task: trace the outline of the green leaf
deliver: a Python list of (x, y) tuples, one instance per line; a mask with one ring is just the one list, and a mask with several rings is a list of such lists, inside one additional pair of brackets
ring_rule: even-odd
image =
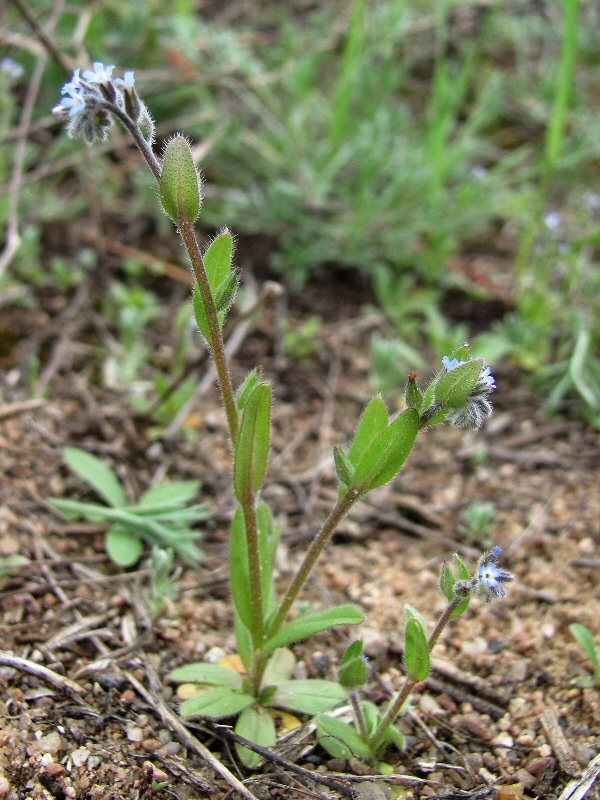
[(201, 481), (197, 480), (191, 480), (187, 481), (176, 481), (164, 482), (150, 488), (143, 493), (139, 499), (138, 505), (142, 507), (155, 506), (164, 506), (178, 508), (193, 500), (196, 496), (201, 486)]
[(114, 563), (122, 567), (129, 567), (135, 564), (141, 557), (143, 550), (143, 544), (139, 537), (128, 531), (120, 527), (111, 527), (107, 532), (105, 538), (105, 547), (109, 556)]
[(568, 629), (592, 663), (595, 669), (600, 668), (600, 658), (598, 654), (593, 636), (589, 629), (583, 625), (578, 623), (572, 623)]
[(237, 499), (242, 503), (257, 493), (261, 485), (266, 470), (269, 452), (270, 440), (270, 417), (271, 391), (268, 383), (262, 383), (253, 390), (248, 400), (243, 411), (238, 437), (235, 448), (234, 469), (234, 487)]
[(439, 582), (440, 588), (447, 600), (452, 601), (456, 595), (454, 587), (456, 582), (455, 576), (447, 562), (444, 562), (441, 569)]
[(335, 758), (340, 758), (346, 760), (353, 758), (369, 759), (373, 754), (368, 744), (361, 737), (354, 727), (337, 718), (324, 714), (318, 718), (316, 736), (320, 745)]
[[(274, 721), (270, 713), (262, 708), (250, 707), (243, 710), (235, 726), (235, 733), (258, 745), (265, 747), (271, 747), (275, 745), (277, 738)], [(235, 747), (238, 757), (247, 768), (254, 769), (258, 767), (263, 760), (262, 756), (250, 749), (236, 743)]]
[(371, 444), (357, 465), (354, 480), (354, 486), (362, 486), (364, 491), (370, 491), (383, 485), (390, 480), (400, 471), (412, 449), (418, 432), (419, 424), (419, 413), (413, 409), (407, 409), (378, 436)]
[(342, 666), (357, 658), (362, 656), (363, 650), (363, 644), (362, 640), (356, 640), (350, 644), (346, 650), (340, 661), (340, 666)]
[(303, 680), (295, 680), (283, 681), (277, 684), (275, 693), (269, 702), (270, 706), (313, 715), (326, 711), (346, 700), (346, 692), (339, 684), (331, 681), (316, 679), (307, 679)]
[(230, 570), (231, 590), (235, 608), (242, 622), (248, 629), (252, 629), (252, 601), (249, 572), (249, 565), (246, 530), (242, 508), (238, 505), (234, 514), (231, 528), (230, 545)]
[(194, 163), (190, 146), (183, 136), (176, 134), (167, 144), (164, 151), (162, 171), (159, 181), (159, 192), (161, 203), (165, 211), (177, 225), (185, 221), (192, 224), (198, 216), (201, 205), (201, 199), (200, 178)]
[(271, 652), (279, 647), (306, 639), (318, 633), (340, 625), (354, 625), (362, 623), (364, 619), (363, 615), (355, 605), (345, 604), (319, 611), (308, 613), (290, 622), (264, 644), (261, 650), (265, 654)]
[(345, 664), (340, 666), (338, 670), (338, 679), (341, 686), (350, 691), (364, 685), (367, 681), (367, 669), (365, 661), (362, 657), (358, 657)]
[(66, 447), (63, 451), (63, 457), (70, 468), (80, 477), (93, 487), (98, 494), (110, 505), (114, 507), (127, 506), (127, 499), (122, 485), (114, 472), (107, 467), (101, 460), (81, 449), (73, 447)]
[(243, 623), (236, 609), (234, 607), (234, 625), (236, 641), (239, 655), (246, 670), (250, 671), (252, 667), (253, 655), (253, 644), (250, 630)]
[(484, 365), (483, 359), (476, 359), (461, 365), (444, 374), (437, 382), (435, 388), (435, 400), (446, 408), (460, 408), (464, 406), (470, 394), (477, 383)]
[[(193, 308), (196, 321), (200, 331), (209, 343), (211, 342), (210, 328), (201, 293), (197, 282), (195, 282), (193, 289)], [(219, 321), (221, 325), (222, 323), (223, 314), (219, 314)]]
[(422, 623), (414, 617), (408, 619), (405, 634), (405, 660), (407, 672), (411, 680), (420, 681), (425, 681), (430, 672), (430, 655), (425, 632)]
[(363, 457), (370, 446), (381, 433), (385, 430), (388, 425), (389, 421), (387, 409), (383, 400), (380, 396), (375, 396), (366, 407), (361, 416), (353, 442), (349, 452), (348, 457), (352, 465), (356, 466)]
[(223, 230), (212, 242), (204, 254), (203, 259), (209, 282), (214, 297), (228, 279), (231, 272), (232, 261), (233, 255), (233, 238), (230, 230)]
[(262, 686), (267, 687), (291, 679), (296, 663), (296, 659), (293, 653), (290, 649), (281, 647), (275, 650), (268, 662), (263, 675)]
[(269, 507), (264, 503), (259, 503), (257, 510), (257, 521), (259, 541), (259, 551), (261, 566), (261, 574), (263, 601), (265, 606), (265, 615), (275, 609), (276, 603), (275, 587), (272, 578), (272, 574), (281, 531), (278, 525), (274, 525)]
[(242, 678), (238, 673), (231, 669), (213, 663), (203, 662), (195, 662), (172, 670), (169, 675), (169, 679), (177, 683), (195, 683), (205, 685), (227, 687), (231, 689), (240, 689), (242, 685)]
[(405, 738), (401, 731), (394, 725), (391, 725), (388, 729), (386, 733), (385, 740), (386, 744), (394, 744), (399, 751), (403, 751), (405, 746)]
[(340, 482), (340, 488), (344, 494), (347, 489), (353, 482), (355, 470), (354, 466), (348, 457), (339, 445), (335, 445), (333, 449), (334, 462), (337, 476)]
[(197, 696), (182, 702), (180, 710), (183, 717), (187, 719), (198, 717), (203, 717), (211, 719), (220, 719), (236, 715), (245, 708), (255, 703), (255, 698), (248, 694), (234, 691), (230, 688), (221, 686), (203, 691)]
[(262, 377), (262, 368), (255, 368), (248, 374), (237, 391), (236, 396), (236, 403), (238, 410), (242, 411), (252, 391), (261, 383)]

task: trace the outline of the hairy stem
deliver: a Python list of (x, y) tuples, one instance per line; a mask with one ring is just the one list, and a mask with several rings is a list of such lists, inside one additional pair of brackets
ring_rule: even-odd
[[(418, 681), (407, 677), (400, 691), (389, 707), (378, 726), (369, 743), (373, 751), (376, 752), (383, 742), (386, 733), (388, 729), (394, 722)], [(431, 635), (428, 640), (428, 650), (431, 652), (438, 640), (441, 633), (450, 620), (454, 611), (460, 604), (464, 600), (464, 596), (457, 596), (449, 603), (440, 617)]]
[(294, 602), (305, 583), (317, 560), (321, 554), (338, 525), (354, 503), (362, 496), (358, 488), (351, 488), (345, 496), (339, 499), (310, 546), (296, 574), (286, 592), (268, 632), (269, 637), (278, 632)]

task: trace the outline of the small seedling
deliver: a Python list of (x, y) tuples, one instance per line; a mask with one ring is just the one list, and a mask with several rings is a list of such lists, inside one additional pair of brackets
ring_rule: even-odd
[(596, 646), (593, 636), (589, 629), (583, 625), (578, 623), (574, 623), (568, 626), (570, 632), (592, 664), (593, 670), (592, 676), (581, 676), (578, 680), (579, 685), (588, 688), (593, 687), (600, 688), (600, 652)]
[(63, 452), (64, 459), (70, 468), (102, 497), (107, 505), (99, 503), (88, 503), (57, 498), (49, 499), (52, 506), (70, 518), (110, 523), (105, 538), (106, 551), (115, 564), (127, 568), (136, 563), (142, 555), (144, 542), (162, 547), (169, 547), (187, 563), (196, 567), (202, 558), (202, 552), (194, 543), (202, 534), (189, 526), (207, 519), (210, 513), (203, 504), (188, 505), (198, 493), (200, 482), (196, 480), (164, 482), (143, 492), (136, 504), (129, 504), (123, 487), (115, 473), (96, 457), (78, 448), (68, 447)]
[(492, 502), (483, 502), (475, 500), (470, 503), (463, 511), (461, 515), (462, 522), (458, 527), (459, 532), (466, 536), (468, 539), (487, 546), (489, 538), (489, 532), (494, 522), (495, 514), (495, 504)]

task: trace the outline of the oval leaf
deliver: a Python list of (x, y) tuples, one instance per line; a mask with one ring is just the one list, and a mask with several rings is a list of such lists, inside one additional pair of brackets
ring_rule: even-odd
[(205, 662), (196, 662), (174, 669), (169, 675), (169, 679), (177, 683), (195, 683), (205, 685), (228, 687), (232, 689), (237, 689), (241, 688), (242, 682), (242, 677), (233, 670), (213, 663)]
[(254, 703), (256, 699), (248, 694), (234, 691), (227, 687), (217, 687), (202, 692), (195, 697), (184, 701), (180, 708), (182, 716), (187, 719), (198, 717), (203, 717), (211, 719), (220, 719), (236, 715), (241, 711)]
[(110, 505), (114, 507), (123, 507), (127, 505), (127, 499), (123, 488), (115, 473), (106, 466), (101, 460), (89, 453), (79, 448), (67, 447), (63, 451), (63, 456), (70, 469), (84, 480)]
[(268, 383), (262, 383), (253, 390), (244, 408), (235, 450), (234, 469), (234, 486), (237, 499), (242, 503), (257, 493), (263, 480), (267, 465), (270, 442), (270, 419), (271, 391)]
[(233, 237), (229, 230), (225, 230), (214, 239), (204, 254), (203, 259), (209, 282), (213, 295), (215, 295), (221, 288), (230, 274), (233, 254)]
[(363, 615), (355, 605), (345, 604), (321, 611), (309, 613), (289, 623), (267, 641), (260, 650), (266, 654), (282, 646), (303, 640), (323, 631), (339, 625), (354, 625), (362, 623), (364, 619)]
[(345, 701), (347, 696), (345, 690), (336, 682), (317, 679), (306, 679), (304, 680), (295, 680), (283, 681), (277, 684), (275, 693), (270, 699), (268, 704), (274, 707), (287, 709), (298, 712), (314, 715), (330, 709), (336, 705)]
[(367, 743), (364, 742), (354, 727), (339, 719), (323, 714), (317, 721), (316, 737), (320, 744), (335, 758), (341, 758), (347, 760), (354, 758), (367, 759), (373, 755)]
[[(271, 747), (275, 745), (277, 737), (274, 721), (270, 713), (261, 708), (249, 707), (243, 710), (235, 726), (235, 733), (258, 745), (265, 747)], [(251, 769), (257, 768), (263, 760), (262, 756), (250, 749), (236, 743), (235, 748), (238, 756), (244, 765)]]
[(356, 466), (365, 454), (372, 443), (388, 426), (389, 420), (387, 409), (383, 400), (380, 396), (375, 396), (366, 407), (361, 416), (353, 442), (349, 452), (348, 457), (352, 465)]
[(419, 429), (419, 413), (414, 409), (407, 409), (381, 433), (372, 443), (365, 454), (357, 465), (354, 480), (354, 486), (362, 485), (364, 492), (369, 491), (383, 485), (394, 477), (400, 471), (412, 449)]
[(105, 547), (109, 556), (114, 563), (122, 567), (129, 567), (135, 564), (141, 557), (143, 550), (143, 543), (137, 536), (121, 528), (112, 527), (106, 534), (105, 539)]
[(422, 625), (420, 621), (413, 616), (407, 622), (405, 634), (405, 660), (407, 672), (411, 680), (420, 681), (425, 681), (430, 672), (430, 655), (426, 636)]

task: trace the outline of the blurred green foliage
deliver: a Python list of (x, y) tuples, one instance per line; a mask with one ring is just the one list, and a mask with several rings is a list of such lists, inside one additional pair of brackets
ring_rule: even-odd
[[(105, 1), (96, 7), (72, 2), (56, 21), (53, 38), (58, 49), (74, 59), (82, 55), (135, 70), (139, 90), (157, 120), (159, 141), (181, 128), (197, 143), (206, 180), (205, 225), (266, 237), (273, 242), (269, 265), (293, 288), (302, 288), (318, 266), (329, 264), (362, 271), (372, 280), (376, 295), (396, 332), (397, 352), (426, 343), (439, 355), (480, 330), (474, 349), (491, 360), (505, 358), (533, 374), (551, 409), (571, 407), (593, 422), (600, 421), (600, 290), (597, 265), (600, 201), (597, 191), (600, 132), (597, 126), (600, 14), (596, 4), (579, 0), (552, 0), (537, 7), (522, 0), (484, 5), (466, 0), (355, 0), (343, 6), (324, 0), (313, 11), (277, 2), (231, 6), (228, 23), (199, 16), (191, 0), (169, 3)], [(22, 245), (0, 287), (13, 281), (54, 282), (59, 292), (85, 278), (84, 242), (65, 253), (42, 253), (38, 242), (50, 225), (65, 231), (92, 208), (102, 208), (103, 222), (128, 231), (140, 217), (168, 238), (171, 225), (148, 196), (148, 173), (119, 145), (87, 152), (49, 126), (49, 113), (67, 76), (49, 57), (37, 98), (25, 159), (26, 177), (19, 205)], [(0, 69), (0, 183), (9, 185), (13, 136), (35, 62), (35, 49), (15, 38), (7, 53), (24, 71), (20, 78)], [(458, 327), (444, 300), (452, 289), (476, 302), (492, 299), (505, 308), (474, 331), (468, 320)], [(10, 30), (33, 37), (12, 5), (5, 16)], [(45, 0), (31, 0), (30, 6), (44, 24), (53, 10)], [(5, 224), (9, 205), (0, 199), (0, 221)]]

